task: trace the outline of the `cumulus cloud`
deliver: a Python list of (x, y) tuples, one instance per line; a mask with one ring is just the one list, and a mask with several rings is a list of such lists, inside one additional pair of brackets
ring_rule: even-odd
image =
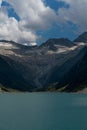
[(20, 22), (21, 24), (24, 28), (28, 28), (34, 30), (46, 29), (48, 27), (55, 21), (57, 17), (54, 11), (54, 9), (53, 11), (50, 7), (46, 6), (42, 0), (21, 0), (23, 1), (19, 0), (16, 1), (12, 0), (8, 0), (6, 1), (10, 2), (15, 9), (18, 15), (20, 16), (21, 20)]
[[(2, 6), (0, 9), (0, 38), (2, 38), (8, 40), (13, 40), (17, 42), (24, 43), (32, 43), (34, 46), (39, 36), (36, 35), (36, 32), (39, 30), (49, 28), (54, 21), (56, 21), (57, 17), (54, 11), (50, 7), (46, 6), (42, 0), (16, 0), (18, 1), (12, 0), (6, 0), (6, 2), (10, 3), (12, 7), (13, 7), (17, 14), (20, 18), (20, 21), (18, 21), (13, 17), (8, 17), (7, 13), (3, 11)], [(1, 3), (1, 0), (0, 1)]]
[[(65, 23), (64, 22), (70, 21), (77, 25), (79, 27), (77, 28), (81, 30), (79, 31), (83, 30), (81, 31), (86, 31), (87, 29), (87, 0), (61, 0), (62, 1), (69, 5), (69, 8), (60, 8), (58, 11), (58, 16), (61, 21), (61, 22)], [(60, 0), (56, 0), (59, 1), (60, 1)]]
[(21, 30), (19, 27), (19, 25), (18, 21), (14, 18), (13, 17), (7, 18), (9, 17), (2, 12), (0, 12), (0, 39), (12, 40), (20, 43), (26, 43), (24, 42), (29, 43), (34, 43), (32, 42), (36, 41), (37, 37), (32, 31)]
[(42, 31), (44, 28), (44, 30), (50, 27), (53, 23), (57, 23), (59, 26), (69, 22), (69, 21), (77, 25), (79, 29), (83, 31), (87, 30), (87, 12), (86, 14), (87, 8), (87, 0), (55, 0), (59, 2), (61, 2), (61, 1), (70, 6), (67, 7), (69, 8), (63, 7), (58, 8), (58, 12), (56, 12), (50, 7), (46, 5), (45, 4), (44, 0), (3, 0), (9, 3), (16, 13), (20, 19), (21, 20), (18, 20), (14, 17), (11, 16), (10, 18), (8, 15), (8, 11), (7, 11), (9, 7), (5, 7), (7, 8), (1, 6), (2, 0), (0, 0), (0, 39), (13, 40), (20, 43), (25, 44), (29, 43), (30, 44), (35, 45), (40, 36), (37, 35), (37, 31)]
[(0, 0), (0, 5), (1, 7), (2, 0)]

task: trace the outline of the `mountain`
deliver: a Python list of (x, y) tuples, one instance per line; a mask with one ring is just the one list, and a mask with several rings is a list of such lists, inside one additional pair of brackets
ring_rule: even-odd
[(46, 41), (46, 42), (41, 45), (42, 46), (46, 46), (59, 45), (63, 46), (72, 47), (73, 45), (73, 41), (72, 43), (69, 39), (63, 38), (58, 38), (60, 39), (54, 38), (52, 39), (50, 39)]
[(10, 41), (1, 40), (0, 43), (0, 84), (1, 88), (7, 91), (10, 89), (13, 89), (21, 91), (45, 91), (49, 90), (66, 91), (76, 91), (82, 88), (87, 86), (86, 82), (87, 80), (86, 76), (87, 68), (86, 70), (87, 58), (86, 60), (87, 50), (86, 43), (82, 44), (81, 42), (76, 43), (64, 38), (59, 38), (61, 39), (50, 39), (41, 45), (39, 46), (26, 46)]
[[(63, 91), (72, 92), (79, 91), (77, 90), (84, 89), (86, 86), (87, 88), (87, 47), (84, 47), (75, 58), (72, 58), (71, 61), (64, 63), (68, 66), (69, 66), (70, 62), (74, 65), (70, 68), (72, 69), (69, 69), (69, 71), (63, 75), (59, 81), (54, 87), (57, 89), (59, 89)], [(76, 63), (74, 64), (73, 64), (73, 60), (75, 60), (78, 59)], [(61, 66), (64, 67), (64, 66), (65, 65)]]
[(84, 33), (79, 36), (79, 37), (74, 40), (74, 42), (80, 42), (87, 43), (87, 32), (84, 32)]

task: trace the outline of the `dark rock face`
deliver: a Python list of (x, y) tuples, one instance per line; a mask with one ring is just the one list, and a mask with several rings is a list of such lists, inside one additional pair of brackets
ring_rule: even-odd
[(63, 90), (66, 91), (75, 91), (75, 90), (80, 88), (80, 86), (85, 85), (86, 87), (87, 77), (87, 67), (86, 69), (87, 64), (87, 60), (86, 56), (87, 51), (86, 46), (79, 46), (74, 44), (74, 43), (67, 39), (62, 38), (60, 39), (51, 39), (41, 45), (42, 46), (29, 47), (22, 45), (16, 43), (11, 41), (0, 41), (0, 84), (6, 88), (10, 88), (15, 89), (22, 91), (34, 91), (47, 90), (51, 86), (55, 88), (56, 89), (62, 88), (62, 87), (67, 85), (67, 87)]
[(77, 90), (82, 89), (86, 87), (87, 87), (87, 48), (85, 48), (84, 52), (86, 49), (86, 52), (82, 58), (82, 59), (79, 60), (75, 66), (73, 66), (73, 67), (68, 74), (69, 75), (71, 76), (69, 77), (67, 77), (67, 81), (69, 81), (69, 84), (67, 88), (66, 87), (66, 91), (79, 91)]
[(84, 49), (83, 47), (83, 51), (82, 49), (79, 54), (73, 59), (72, 58), (70, 62), (68, 62), (67, 65), (68, 67), (68, 63), (72, 62), (72, 60), (76, 60), (74, 59), (78, 58), (77, 62), (73, 65), (72, 64), (71, 70), (70, 68), (68, 72), (67, 70), (67, 74), (66, 72), (61, 78), (59, 84), (58, 84), (54, 87), (56, 87), (56, 89), (60, 88), (64, 86), (65, 86), (67, 87), (63, 90), (69, 92), (74, 92), (84, 88), (87, 87), (87, 47), (85, 47)]
[(79, 36), (79, 37), (74, 40), (74, 42), (82, 42), (87, 43), (87, 32), (84, 32), (84, 33)]
[(60, 39), (55, 38), (54, 39), (50, 39), (46, 42), (41, 45), (42, 46), (48, 46), (59, 45), (63, 46), (72, 47), (73, 45), (73, 41), (72, 43), (69, 39), (63, 38), (58, 38)]
[(29, 88), (29, 83), (25, 80), (21, 74), (20, 70), (18, 71), (16, 71), (15, 67), (13, 65), (14, 63), (17, 68), (18, 66), (18, 65), (15, 61), (15, 63), (10, 59), (6, 57), (2, 56), (0, 56), (0, 84), (5, 87), (8, 88), (16, 89), (22, 91), (30, 90), (32, 88)]

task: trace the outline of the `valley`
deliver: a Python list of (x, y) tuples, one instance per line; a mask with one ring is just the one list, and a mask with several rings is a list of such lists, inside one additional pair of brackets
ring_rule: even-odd
[(9, 91), (9, 87), (11, 90), (26, 91), (32, 92), (37, 91), (57, 91), (72, 92), (76, 92), (87, 87), (87, 32), (81, 34), (78, 38), (73, 41), (69, 41), (71, 40), (65, 38), (61, 38), (57, 39), (57, 38), (50, 39), (44, 43), (38, 46), (37, 45), (33, 46), (26, 46), (12, 41), (0, 40), (0, 83), (4, 88), (4, 90)]

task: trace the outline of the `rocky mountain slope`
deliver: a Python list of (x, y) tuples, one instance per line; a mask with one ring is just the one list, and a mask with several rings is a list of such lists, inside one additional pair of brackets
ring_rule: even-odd
[(26, 46), (10, 41), (1, 40), (0, 43), (0, 85), (3, 89), (7, 90), (10, 89), (14, 89), (22, 91), (44, 91), (49, 90), (68, 91), (78, 91), (78, 90), (87, 86), (87, 49), (86, 40), (84, 43), (84, 38), (85, 40), (87, 36), (86, 33), (85, 33), (81, 35), (73, 42), (69, 40), (64, 38), (58, 39), (50, 39), (46, 42), (39, 46)]
[(82, 42), (87, 43), (87, 32), (85, 32), (82, 34), (73, 41), (75, 42)]

